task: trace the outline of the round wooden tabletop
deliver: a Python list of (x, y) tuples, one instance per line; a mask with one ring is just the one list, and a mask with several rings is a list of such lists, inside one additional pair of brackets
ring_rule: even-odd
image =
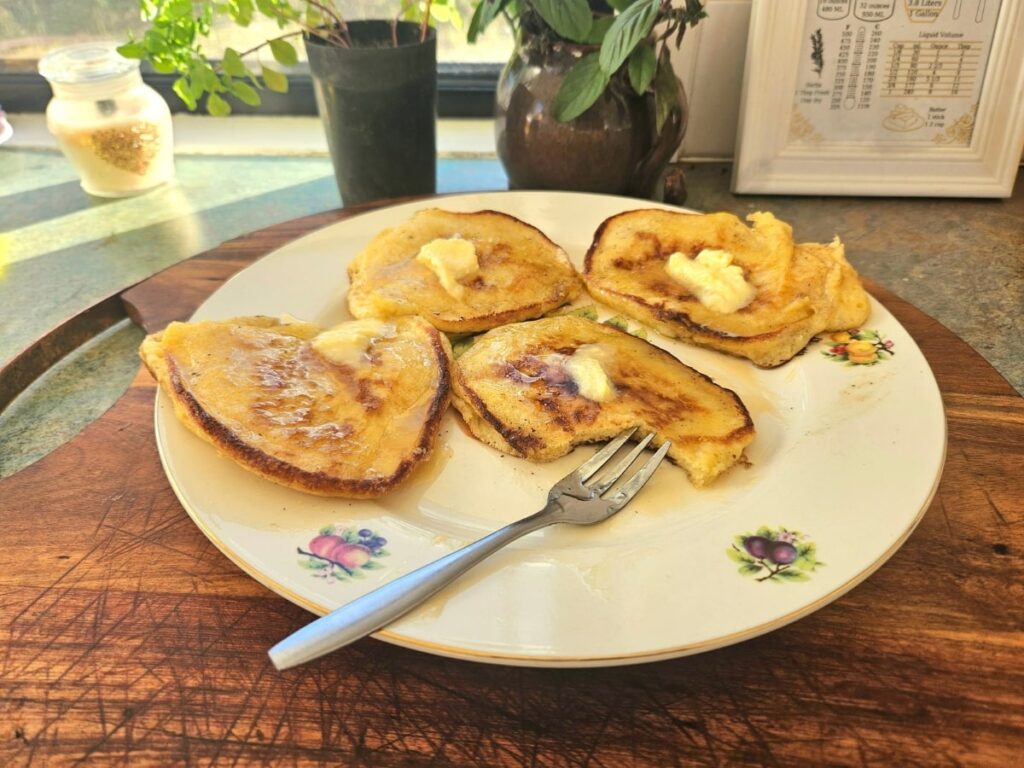
[[(368, 639), (303, 668), (277, 673), (270, 664), (265, 649), (311, 619), (308, 613), (266, 590), (229, 562), (192, 523), (169, 488), (156, 452), (152, 425), (155, 384), (144, 370), (110, 411), (56, 452), (0, 483), (4, 552), (0, 605), (5, 631), (0, 640), (0, 705), (8, 736), (0, 742), (0, 764), (254, 764), (649, 766), (762, 764), (1009, 765), (1020, 759), (1024, 741), (1024, 400), (978, 354), (938, 323), (878, 285), (868, 287), (916, 339), (937, 375), (950, 430), (947, 463), (937, 495), (916, 532), (888, 563), (862, 585), (812, 616), (757, 639), (701, 655), (634, 667), (566, 670), (488, 666), (430, 656)], [(164, 272), (123, 294), (125, 309), (147, 331), (186, 317), (223, 280), (259, 256), (308, 231), (359, 212), (350, 210), (321, 214), (252, 233)]]

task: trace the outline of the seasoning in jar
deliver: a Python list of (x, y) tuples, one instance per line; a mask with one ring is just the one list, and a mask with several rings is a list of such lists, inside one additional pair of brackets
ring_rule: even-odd
[(106, 197), (119, 197), (137, 194), (170, 180), (174, 176), (172, 128), (169, 107), (157, 92), (142, 82), (138, 62), (121, 57), (113, 43), (86, 43), (54, 50), (39, 62), (39, 71), (50, 83), (54, 96), (47, 108), (47, 126), (81, 178), (83, 188), (91, 194)]

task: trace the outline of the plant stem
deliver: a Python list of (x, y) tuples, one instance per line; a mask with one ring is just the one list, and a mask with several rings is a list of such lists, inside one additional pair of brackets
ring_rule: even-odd
[(243, 58), (257, 51), (275, 41), (281, 40), (301, 34), (309, 30), (305, 27), (302, 29), (287, 33), (274, 38), (269, 39), (245, 51), (239, 53), (239, 58)]
[(425, 41), (429, 27), (430, 16), (431, 14), (432, 0), (427, 0), (426, 7), (420, 30), (420, 41), (421, 43)]
[(398, 12), (391, 21), (391, 31), (393, 47), (399, 47), (397, 31), (400, 19), (407, 11), (414, 0), (406, 0), (401, 6)]
[(782, 572), (790, 567), (789, 565), (782, 565), (772, 571), (769, 565), (770, 573), (766, 576), (757, 579), (755, 580), (759, 582), (767, 580), (771, 578), (775, 575)]
[(338, 567), (345, 571), (350, 576), (354, 574), (354, 572), (342, 564), (325, 557), (303, 550), (301, 547), (297, 547), (297, 553), (317, 559)]
[(326, 4), (317, 0), (306, 0), (309, 4), (327, 14), (334, 22), (340, 32), (339, 36), (334, 38), (341, 47), (351, 47), (352, 43), (348, 26), (338, 10), (334, 8), (332, 0), (326, 0)]

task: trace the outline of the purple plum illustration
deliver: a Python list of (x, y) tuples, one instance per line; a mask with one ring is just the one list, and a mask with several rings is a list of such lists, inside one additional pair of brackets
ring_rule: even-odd
[(726, 551), (730, 558), (739, 564), (739, 571), (742, 575), (755, 576), (757, 582), (807, 581), (817, 568), (824, 565), (816, 556), (816, 545), (800, 532), (780, 526), (774, 529), (763, 526), (755, 532), (736, 536), (731, 547)]

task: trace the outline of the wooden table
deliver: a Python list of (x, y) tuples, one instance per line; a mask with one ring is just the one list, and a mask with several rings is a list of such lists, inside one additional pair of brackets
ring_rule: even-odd
[[(113, 409), (59, 450), (0, 484), (2, 537), (0, 668), (0, 765), (155, 764), (664, 766), (679, 765), (1012, 765), (1024, 755), (1024, 401), (982, 358), (942, 326), (887, 291), (868, 286), (917, 340), (936, 374), (947, 411), (950, 443), (944, 477), (932, 506), (906, 545), (866, 583), (807, 619), (737, 646), (672, 661), (613, 669), (557, 670), (489, 666), (434, 657), (369, 639), (306, 667), (278, 674), (267, 661), (266, 648), (310, 619), (303, 610), (274, 595), (237, 569), (194, 526), (169, 489), (156, 453), (152, 424), (154, 382), (143, 370)], [(184, 316), (234, 271), (295, 237), (353, 213), (337, 211), (298, 220), (241, 238), (167, 271), (124, 293), (124, 308), (149, 331)]]

